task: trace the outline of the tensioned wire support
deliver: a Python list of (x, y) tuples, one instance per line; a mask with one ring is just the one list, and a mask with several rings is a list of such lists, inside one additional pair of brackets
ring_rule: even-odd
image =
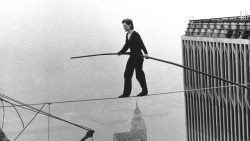
[[(38, 109), (31, 106), (32, 104), (26, 104), (17, 100), (7, 96), (7, 95), (0, 93), (0, 98), (3, 100), (2, 98), (5, 98), (17, 104), (15, 104), (11, 103), (12, 106), (21, 106), (19, 107), (38, 113), (36, 114), (41, 114), (55, 119), (63, 121), (67, 123), (75, 126), (88, 131), (94, 132), (95, 131), (87, 127), (82, 126), (77, 124), (63, 119), (55, 116), (51, 114)], [(198, 73), (208, 76), (212, 78), (220, 80), (234, 85), (234, 86), (238, 86), (250, 90), (250, 87), (247, 86), (247, 84), (241, 84), (224, 79), (217, 76), (212, 75), (207, 73), (196, 70), (182, 65), (172, 62), (148, 56), (146, 59), (150, 59), (156, 61), (166, 63), (192, 71)], [(81, 56), (71, 57), (71, 59), (83, 58), (90, 57), (102, 56), (115, 55), (119, 55), (118, 53), (103, 53), (101, 54), (96, 54)], [(101, 100), (116, 99), (118, 98), (105, 98), (103, 99), (95, 99), (85, 100), (71, 101), (57, 102), (53, 102), (56, 103), (77, 102), (82, 101), (88, 101)], [(141, 57), (145, 57), (142, 55), (128, 52), (126, 53), (121, 53), (120, 55), (136, 55)], [(158, 95), (174, 93), (179, 93), (177, 92), (169, 92), (171, 93), (166, 93), (152, 94), (152, 96), (154, 95)], [(41, 105), (39, 104), (33, 104), (35, 105)], [(7, 106), (2, 106), (5, 107), (9, 107)], [(207, 89), (209, 88), (205, 88), (203, 89)], [(6, 102), (5, 99), (4, 101)], [(10, 103), (9, 101), (8, 103)], [(43, 104), (45, 104), (44, 102)]]
[[(20, 104), (18, 106), (22, 108), (35, 112), (36, 112), (43, 115), (59, 120), (75, 126), (85, 130), (94, 132), (95, 131), (87, 127), (85, 127), (83, 126), (69, 121), (53, 115), (51, 114), (38, 109), (32, 106), (19, 101), (8, 96), (2, 93), (0, 93), (0, 96), (2, 100), (3, 98), (11, 101), (15, 103), (17, 103), (15, 104), (11, 103), (12, 102), (7, 102), (12, 104), (11, 105), (14, 107), (17, 106), (16, 104)], [(4, 101), (6, 102), (5, 99)]]
[[(231, 81), (227, 80), (217, 76), (210, 74), (197, 70), (181, 65), (176, 63), (160, 59), (148, 56), (147, 58), (146, 56), (146, 59), (150, 59), (152, 60), (161, 62), (166, 63), (179, 67), (192, 71), (198, 73), (214, 78), (228, 83), (233, 84), (240, 87), (245, 88), (249, 90), (250, 90), (250, 87), (244, 85)], [(85, 58), (90, 57), (102, 56), (113, 55), (118, 55), (118, 53), (103, 53), (101, 54), (96, 54), (81, 56), (71, 57), (71, 59)], [(142, 55), (129, 52), (125, 52), (127, 53), (121, 53), (121, 55), (136, 55), (141, 57), (145, 57)]]

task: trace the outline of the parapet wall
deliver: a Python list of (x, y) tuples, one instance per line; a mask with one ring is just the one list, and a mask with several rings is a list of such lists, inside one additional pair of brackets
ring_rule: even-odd
[(243, 16), (232, 17), (214, 18), (210, 19), (190, 20), (188, 26), (188, 27), (185, 33), (185, 36), (193, 36), (204, 37), (223, 38), (227, 38), (246, 39), (250, 39), (250, 15), (242, 17)]

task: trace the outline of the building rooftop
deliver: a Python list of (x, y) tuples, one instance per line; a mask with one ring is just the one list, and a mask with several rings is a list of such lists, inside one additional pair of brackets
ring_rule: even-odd
[(203, 37), (222, 38), (234, 38), (243, 39), (250, 39), (250, 15), (246, 15), (248, 16), (244, 16), (226, 17), (218, 18), (204, 19), (190, 20), (188, 24), (188, 27), (185, 33), (185, 36), (194, 36)]

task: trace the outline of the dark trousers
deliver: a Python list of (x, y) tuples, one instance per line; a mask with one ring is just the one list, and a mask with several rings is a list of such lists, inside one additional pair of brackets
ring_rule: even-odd
[(139, 82), (142, 89), (142, 91), (147, 91), (147, 86), (144, 71), (142, 70), (143, 66), (143, 61), (145, 60), (141, 57), (134, 56), (130, 56), (127, 63), (124, 75), (124, 89), (123, 94), (129, 96), (131, 92), (132, 86), (132, 78), (134, 70), (136, 71), (136, 77)]

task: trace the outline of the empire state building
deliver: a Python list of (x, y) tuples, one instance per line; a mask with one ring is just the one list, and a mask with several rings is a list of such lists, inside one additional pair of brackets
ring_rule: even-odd
[(147, 141), (147, 135), (146, 124), (143, 118), (142, 119), (142, 115), (141, 111), (138, 106), (138, 104), (136, 101), (136, 109), (134, 110), (134, 114), (133, 118), (131, 122), (131, 132), (115, 133), (113, 137), (113, 140), (116, 141)]

